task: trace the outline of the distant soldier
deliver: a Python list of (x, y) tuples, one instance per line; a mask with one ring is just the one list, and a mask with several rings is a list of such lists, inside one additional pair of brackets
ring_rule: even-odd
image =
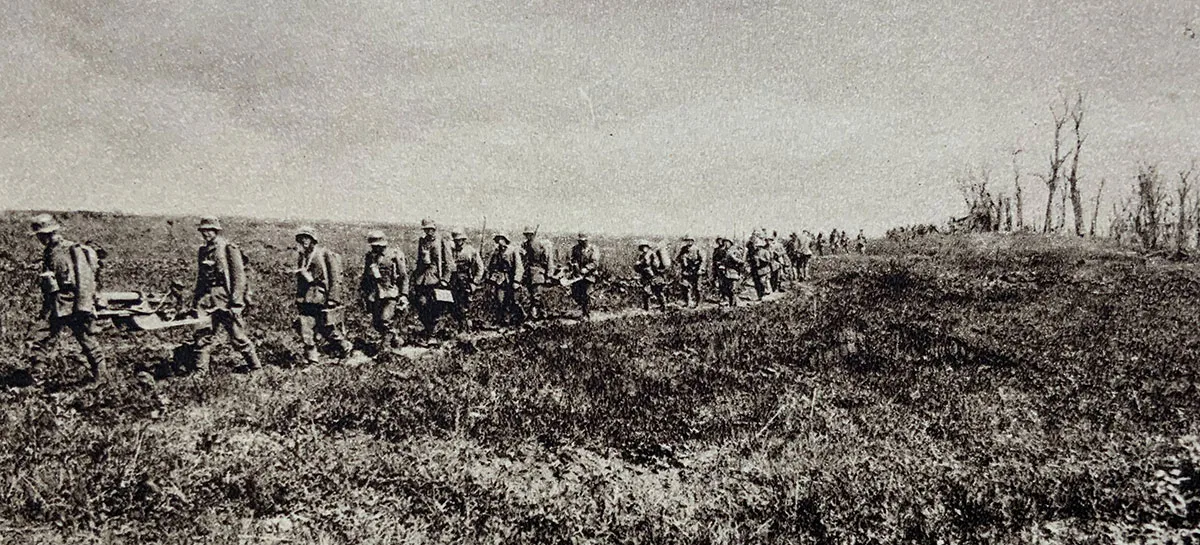
[(857, 235), (855, 240), (856, 244), (856, 251), (861, 255), (865, 255), (866, 243), (866, 238), (861, 228)]
[(826, 246), (825, 237), (824, 233), (818, 232), (815, 242), (816, 251), (818, 256), (824, 256)]
[(485, 265), (478, 249), (467, 242), (467, 237), (462, 231), (456, 230), (451, 233), (453, 246), (452, 253), (454, 269), (451, 275), (450, 287), (453, 293), (454, 301), (452, 308), (452, 315), (461, 328), (467, 330), (473, 329), (469, 315), (469, 311), (474, 291), (483, 281)]
[(529, 299), (529, 308), (528, 317), (535, 320), (545, 318), (544, 302), (540, 292), (542, 287), (546, 285), (550, 274), (554, 269), (553, 251), (550, 241), (543, 239), (537, 240), (537, 229), (533, 227), (527, 227), (522, 231), (525, 238), (521, 248), (521, 256), (525, 269), (522, 281), (527, 290)]
[(516, 288), (524, 273), (521, 255), (512, 245), (507, 236), (501, 233), (493, 234), (495, 245), (487, 266), (487, 282), (492, 288), (496, 325), (503, 327), (509, 325), (518, 325), (524, 320), (524, 314), (516, 300)]
[(413, 282), (414, 300), (426, 340), (430, 340), (434, 337), (442, 305), (437, 299), (436, 289), (448, 289), (453, 265), (451, 246), (437, 232), (436, 223), (430, 219), (425, 219), (420, 223), (424, 234), (418, 241), (415, 269)]
[(248, 369), (252, 370), (261, 367), (254, 345), (248, 335), (245, 319), (249, 290), (243, 254), (239, 248), (221, 235), (222, 229), (218, 218), (209, 216), (201, 219), (197, 229), (206, 244), (199, 247), (197, 276), (192, 305), (198, 312), (210, 316), (210, 325), (196, 329), (193, 339), (196, 371), (201, 373), (208, 372), (217, 327), (224, 328), (234, 349), (241, 354)]
[(705, 276), (707, 272), (705, 255), (702, 250), (695, 246), (695, 239), (689, 235), (682, 237), (682, 245), (676, 259), (679, 264), (679, 274), (684, 286), (686, 306), (694, 308), (699, 306), (702, 300), (701, 291), (701, 277)]
[(85, 245), (69, 241), (61, 236), (59, 223), (49, 214), (39, 214), (31, 219), (32, 232), (44, 246), (41, 269), (39, 276), (42, 295), (42, 304), (38, 320), (45, 320), (45, 324), (37, 326), (32, 332), (31, 374), (36, 381), (43, 375), (45, 366), (57, 346), (60, 333), (68, 328), (79, 344), (90, 366), (90, 379), (95, 382), (106, 374), (105, 356), (94, 336), (97, 288), (95, 276), (99, 258), (94, 250)]
[(305, 357), (310, 364), (319, 363), (318, 336), (323, 337), (334, 349), (339, 359), (350, 356), (353, 346), (345, 337), (343, 320), (344, 312), (341, 299), (342, 280), (340, 256), (319, 245), (316, 230), (308, 226), (299, 228), (294, 238), (299, 246), (297, 267), (295, 271), (297, 280), (298, 329), (305, 351)]
[(638, 274), (643, 293), (642, 300), (643, 310), (648, 310), (651, 298), (655, 299), (660, 310), (666, 311), (665, 299), (663, 291), (666, 284), (666, 267), (658, 252), (654, 251), (653, 247), (648, 241), (642, 240), (637, 242), (639, 254), (635, 261), (633, 269)]
[(597, 281), (597, 274), (600, 262), (599, 251), (595, 246), (590, 245), (587, 234), (581, 232), (577, 238), (577, 243), (572, 249), (570, 258), (571, 278), (571, 294), (573, 299), (579, 306), (581, 310), (581, 318), (585, 320), (590, 319), (591, 300), (590, 291), (591, 286)]
[(771, 255), (771, 265), (770, 280), (771, 288), (776, 291), (784, 291), (783, 285), (783, 281), (787, 275), (787, 270), (790, 264), (783, 242), (779, 238), (777, 232), (773, 232), (771, 236), (767, 239), (768, 249)]
[(812, 245), (812, 239), (809, 231), (804, 231), (799, 235), (793, 233), (789, 241), (788, 252), (797, 280), (806, 281), (809, 276), (809, 265), (813, 254)]
[(764, 239), (757, 239), (754, 249), (749, 252), (748, 261), (751, 275), (756, 293), (759, 300), (772, 292), (770, 280), (773, 260), (767, 241)]
[(713, 261), (714, 273), (718, 280), (718, 289), (721, 303), (734, 307), (738, 306), (736, 289), (741, 280), (742, 269), (745, 265), (744, 255), (741, 249), (734, 246), (734, 242), (726, 238), (720, 238), (721, 247), (718, 251), (714, 251)]
[(364, 258), (364, 268), (360, 283), (360, 294), (371, 314), (371, 326), (381, 337), (379, 351), (395, 350), (401, 347), (403, 342), (396, 319), (397, 312), (406, 310), (409, 306), (409, 274), (406, 257), (402, 250), (390, 247), (383, 231), (375, 230), (368, 233), (367, 238), (369, 249)]
[(840, 245), (840, 240), (839, 233), (837, 229), (832, 229), (829, 234), (828, 244), (830, 252), (830, 254), (835, 254), (838, 252)]

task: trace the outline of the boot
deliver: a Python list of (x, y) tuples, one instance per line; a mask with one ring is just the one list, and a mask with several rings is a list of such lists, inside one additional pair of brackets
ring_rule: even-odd
[(97, 382), (103, 380), (107, 375), (107, 368), (104, 355), (100, 353), (91, 353), (85, 355), (90, 366), (91, 380), (93, 382)]
[(260, 369), (262, 365), (255, 348), (251, 347), (242, 353), (246, 365), (249, 370), (255, 370)]
[(308, 364), (313, 365), (320, 363), (320, 355), (318, 350), (314, 347), (306, 348), (305, 354), (305, 358)]
[(194, 373), (200, 375), (207, 375), (210, 371), (210, 366), (211, 354), (208, 350), (194, 349), (192, 354)]

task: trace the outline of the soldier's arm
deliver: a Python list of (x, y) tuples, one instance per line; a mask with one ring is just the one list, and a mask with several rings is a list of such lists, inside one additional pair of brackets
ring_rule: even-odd
[(484, 263), (481, 254), (478, 250), (473, 253), (471, 262), (472, 274), (472, 282), (477, 285), (482, 283), (484, 275)]
[(196, 280), (193, 292), (192, 306), (194, 307), (199, 304), (199, 300), (203, 295), (203, 282), (200, 264), (203, 260), (203, 247), (197, 251), (197, 267)]
[(552, 243), (547, 240), (543, 242), (544, 250), (546, 254), (547, 266), (547, 271), (548, 273), (553, 271), (555, 267), (555, 256)]
[(327, 304), (330, 306), (335, 306), (340, 303), (340, 290), (342, 282), (341, 275), (341, 268), (338, 257), (332, 252), (326, 251), (324, 254), (324, 259), (327, 276)]
[(521, 253), (513, 251), (513, 261), (514, 279), (518, 281), (524, 277), (524, 265)]
[(401, 295), (407, 295), (409, 292), (409, 280), (410, 276), (408, 270), (407, 259), (404, 253), (398, 250), (397, 249), (396, 259), (397, 281), (397, 285)]
[(226, 249), (228, 270), (230, 285), (230, 309), (239, 309), (244, 307), (247, 283), (245, 265), (240, 249), (236, 246), (232, 244), (227, 244)]

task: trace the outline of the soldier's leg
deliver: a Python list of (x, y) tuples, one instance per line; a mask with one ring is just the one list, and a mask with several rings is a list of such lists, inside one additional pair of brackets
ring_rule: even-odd
[(401, 344), (395, 319), (397, 306), (397, 299), (385, 298), (372, 302), (372, 327), (379, 333), (381, 340), (379, 346), (379, 350), (398, 348)]
[(223, 313), (222, 323), (230, 339), (231, 344), (235, 351), (242, 355), (244, 361), (248, 368), (257, 369), (261, 367), (261, 362), (257, 354), (255, 346), (249, 336), (245, 318), (242, 313)]
[(347, 340), (343, 321), (340, 314), (332, 316), (326, 312), (320, 312), (317, 321), (318, 331), (325, 339), (327, 343), (333, 346), (335, 353), (339, 357), (346, 357), (353, 349), (353, 345)]
[(217, 312), (210, 315), (210, 321), (208, 325), (198, 327), (194, 330), (192, 343), (193, 353), (193, 364), (197, 373), (208, 373), (210, 368), (211, 355), (215, 340), (216, 329), (221, 320)]
[(665, 312), (666, 308), (665, 285), (663, 284), (659, 284), (654, 287), (654, 293), (660, 310)]
[(302, 305), (299, 309), (299, 313), (297, 322), (298, 330), (305, 353), (306, 360), (311, 364), (319, 362), (320, 358), (317, 348), (316, 334), (317, 318), (320, 308), (313, 305)]
[(58, 344), (58, 340), (63, 327), (62, 322), (55, 318), (50, 318), (46, 321), (38, 323), (30, 333), (27, 341), (30, 346), (30, 373), (35, 376), (40, 375), (44, 372), (46, 364), (51, 360)]
[(648, 311), (649, 309), (649, 303), (652, 293), (650, 284), (643, 284), (641, 289), (642, 303), (642, 309)]
[(456, 321), (462, 329), (467, 330), (472, 329), (472, 325), (469, 315), (473, 292), (464, 289), (460, 289), (454, 293), (455, 300), (452, 307), (453, 315)]
[(531, 281), (527, 281), (525, 284), (529, 299), (529, 310), (527, 314), (527, 317), (532, 320), (540, 319), (542, 311), (540, 298), (539, 287), (537, 284)]
[(580, 280), (572, 284), (572, 294), (573, 298), (579, 306), (581, 310), (581, 316), (585, 319), (590, 318), (590, 294), (589, 292), (590, 282), (584, 280)]
[(107, 373), (105, 356), (99, 344), (94, 335), (95, 320), (94, 316), (84, 314), (73, 316), (69, 323), (73, 335), (78, 342), (89, 365), (92, 380), (99, 380)]

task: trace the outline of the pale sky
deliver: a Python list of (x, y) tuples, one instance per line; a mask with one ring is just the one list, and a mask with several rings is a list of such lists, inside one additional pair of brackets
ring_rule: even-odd
[(1200, 4), (1193, 2), (770, 1), (422, 2), (367, 0), (42, 0), (0, 2), (0, 209), (65, 209), (409, 222), (429, 215), (444, 224), (541, 225), (543, 230), (654, 234), (744, 232), (759, 224), (777, 230), (846, 228), (878, 233), (897, 224), (942, 221), (965, 212), (951, 177), (965, 165), (992, 164), (998, 190), (1012, 191), (1010, 152), (1020, 145), (1031, 220), (1045, 192), (1032, 173), (1048, 169), (1050, 107), (1063, 93), (1086, 92), (1088, 139), (1081, 166), (1088, 198), (1101, 177), (1124, 193), (1140, 160), (1160, 161), (1170, 174), (1200, 155), (1200, 41), (1185, 30), (1200, 31)]

